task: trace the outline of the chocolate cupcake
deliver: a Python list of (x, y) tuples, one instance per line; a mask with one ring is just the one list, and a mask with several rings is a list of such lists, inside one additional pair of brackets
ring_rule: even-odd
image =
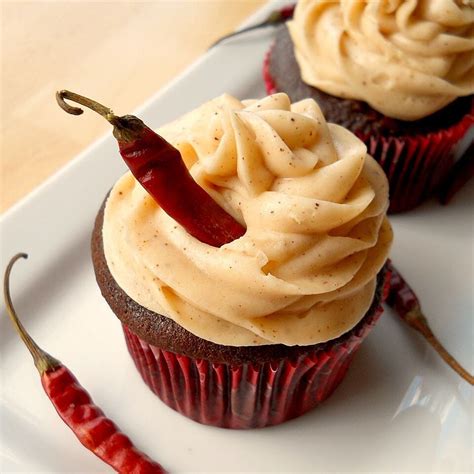
[(277, 424), (305, 413), (329, 396), (342, 379), (357, 348), (380, 316), (385, 276), (384, 266), (393, 235), (386, 217), (389, 187), (380, 166), (368, 155), (362, 142), (340, 126), (328, 124), (313, 99), (291, 104), (286, 94), (277, 94), (258, 101), (240, 101), (227, 95), (216, 99), (160, 130), (160, 134), (178, 149), (197, 183), (224, 209), (247, 228), (243, 236), (219, 248), (200, 242), (166, 214), (129, 173), (116, 183), (98, 214), (92, 238), (92, 254), (97, 280), (103, 296), (122, 323), (129, 351), (146, 384), (170, 407), (199, 422), (227, 428), (251, 428)]
[(329, 122), (337, 123), (349, 129), (365, 142), (371, 155), (382, 165), (390, 181), (391, 212), (399, 212), (413, 208), (435, 192), (450, 173), (458, 144), (474, 123), (474, 7), (450, 0), (439, 2), (325, 2), (304, 0), (298, 2), (293, 20), (279, 30), (274, 44), (265, 61), (264, 76), (268, 92), (285, 91), (294, 102), (310, 96), (317, 101)]

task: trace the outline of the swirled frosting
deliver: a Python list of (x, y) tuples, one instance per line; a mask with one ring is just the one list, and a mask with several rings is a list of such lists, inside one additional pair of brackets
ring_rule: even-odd
[(441, 0), (346, 0), (334, 1), (300, 0), (297, 5), (293, 20), (288, 24), (302, 78), (306, 83), (337, 97), (363, 100), (386, 116), (408, 121), (422, 118), (439, 110), (458, 97), (474, 93), (474, 3), (469, 1)]
[(129, 172), (125, 174), (112, 189), (106, 204), (103, 229), (104, 250), (109, 269), (120, 287), (133, 299), (144, 307), (169, 317), (195, 335), (216, 343), (233, 346), (263, 345), (267, 344), (308, 345), (335, 338), (352, 328), (365, 314), (373, 299), (377, 274), (385, 262), (392, 238), (391, 228), (385, 216), (388, 204), (388, 185), (382, 169), (366, 152), (365, 145), (344, 128), (326, 122), (315, 101), (307, 100), (292, 104), (286, 94), (277, 94), (258, 101), (240, 101), (227, 95), (216, 98), (158, 132), (179, 149), (195, 180), (224, 208), (248, 228), (244, 236), (220, 248), (214, 248), (195, 239), (161, 209)]

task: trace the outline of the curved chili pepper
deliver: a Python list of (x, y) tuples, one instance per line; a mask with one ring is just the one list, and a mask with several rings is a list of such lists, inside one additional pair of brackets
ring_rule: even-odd
[(265, 27), (277, 25), (284, 22), (293, 16), (294, 10), (296, 6), (294, 3), (289, 5), (285, 6), (280, 9), (272, 11), (267, 18), (263, 21), (257, 24), (246, 27), (232, 33), (226, 35), (222, 37), (212, 44), (208, 49), (211, 49), (219, 44), (224, 41), (235, 36), (251, 31)]
[(391, 276), (390, 285), (390, 291), (386, 301), (408, 325), (421, 333), (427, 341), (451, 368), (456, 371), (459, 375), (472, 385), (474, 384), (474, 377), (466, 371), (442, 345), (433, 333), (421, 309), (421, 305), (418, 298), (413, 290), (389, 260), (387, 264)]
[(14, 256), (10, 261), (6, 269), (4, 279), (4, 295), (7, 311), (18, 333), (30, 352), (41, 377), (41, 382), (46, 393), (59, 415), (74, 433), (82, 444), (118, 472), (126, 474), (134, 473), (139, 474), (162, 474), (166, 472), (162, 467), (136, 448), (128, 437), (120, 432), (119, 428), (94, 404), (89, 394), (81, 386), (70, 370), (53, 357), (41, 349), (29, 335), (18, 318), (13, 306), (10, 294), (9, 283), (11, 270), (15, 262), (21, 258), (27, 258), (27, 254), (21, 253)]
[(100, 114), (114, 126), (113, 133), (118, 142), (121, 155), (134, 176), (165, 212), (169, 215), (200, 241), (216, 247), (221, 246), (242, 236), (247, 230), (221, 207), (194, 181), (182, 159), (179, 151), (148, 127), (139, 118), (129, 115), (118, 117), (111, 110), (94, 101), (74, 93), (64, 90), (56, 93), (58, 105), (69, 114), (78, 115), (83, 112), (80, 108), (72, 107), (66, 103), (64, 99), (72, 100), (87, 107)]

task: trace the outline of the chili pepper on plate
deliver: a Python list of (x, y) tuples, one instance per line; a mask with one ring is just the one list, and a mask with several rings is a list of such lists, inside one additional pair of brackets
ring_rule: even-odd
[(409, 326), (421, 333), (427, 341), (451, 368), (455, 371), (470, 384), (474, 385), (474, 377), (465, 370), (447, 350), (442, 345), (433, 333), (426, 318), (423, 314), (420, 302), (415, 292), (397, 270), (390, 261), (386, 263), (390, 272), (390, 289), (388, 297), (386, 301)]
[(35, 365), (39, 372), (44, 390), (61, 418), (74, 433), (81, 443), (107, 464), (120, 473), (129, 474), (162, 474), (166, 472), (161, 466), (135, 447), (132, 442), (103, 412), (99, 407), (95, 405), (87, 391), (83, 388), (70, 370), (59, 361), (47, 353), (38, 346), (25, 329), (19, 319), (13, 306), (10, 293), (10, 276), (13, 265), (21, 258), (27, 258), (27, 254), (19, 253), (11, 259), (6, 269), (4, 279), (4, 297), (7, 311), (16, 330), (32, 355)]

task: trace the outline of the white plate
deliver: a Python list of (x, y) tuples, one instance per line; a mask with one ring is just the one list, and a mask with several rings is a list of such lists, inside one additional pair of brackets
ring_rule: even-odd
[[(105, 411), (146, 452), (172, 472), (246, 472), (415, 471), (472, 472), (472, 388), (449, 370), (420, 338), (388, 310), (357, 355), (345, 380), (328, 402), (307, 415), (277, 427), (241, 432), (207, 427), (188, 420), (165, 406), (142, 382), (128, 354), (119, 324), (98, 292), (89, 255), (89, 240), (95, 214), (107, 190), (125, 169), (110, 134), (93, 145), (31, 195), (4, 215), (1, 224), (2, 247), (1, 268), (16, 251), (28, 251), (31, 259), (17, 264), (13, 274), (12, 295), (24, 323), (41, 345), (68, 365)], [(472, 216), (474, 186), (471, 182), (448, 208), (431, 202), (412, 212), (392, 219), (396, 236), (392, 259), (418, 292), (433, 328), (447, 348), (472, 372), (473, 309)], [(43, 391), (31, 359), (15, 334), (2, 307), (0, 323), (1, 369), (0, 434), (1, 444), (1, 472), (109, 472), (108, 468), (84, 448), (58, 417)], [(137, 113), (154, 128), (221, 93), (228, 92), (242, 98), (262, 96), (261, 64), (273, 33), (260, 30), (212, 50), (162, 92), (151, 100)], [(273, 3), (260, 12), (258, 19), (274, 7)], [(95, 120), (91, 115), (76, 120)]]

